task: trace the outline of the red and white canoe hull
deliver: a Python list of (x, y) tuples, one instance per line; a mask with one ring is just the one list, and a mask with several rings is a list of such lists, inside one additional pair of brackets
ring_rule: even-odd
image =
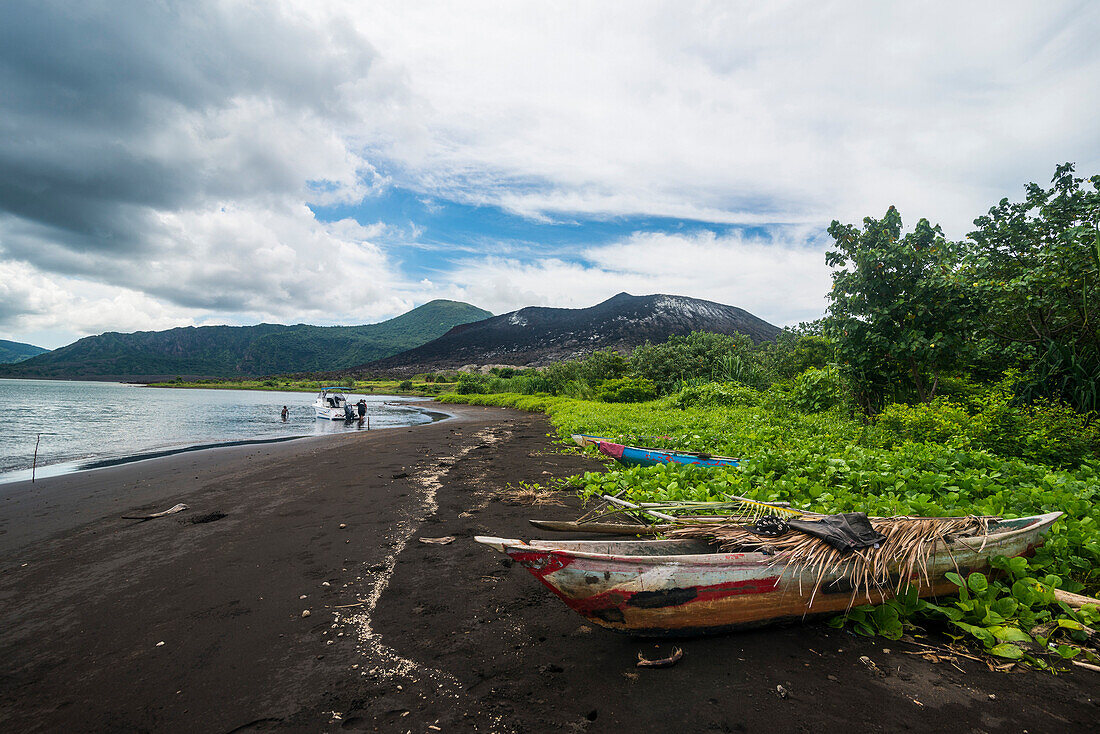
[[(533, 541), (480, 537), (475, 540), (500, 550), (527, 569), (574, 610), (596, 625), (639, 636), (669, 636), (711, 633), (822, 614), (842, 612), (853, 604), (850, 586), (836, 575), (828, 575), (815, 595), (816, 574), (760, 553), (704, 553), (700, 541), (670, 540), (600, 541)], [(1002, 522), (997, 531), (983, 537), (959, 539), (931, 559), (928, 565), (929, 584), (922, 577), (909, 579), (922, 597), (953, 594), (957, 587), (943, 576), (950, 571), (966, 572), (987, 570), (991, 558), (1000, 554), (1009, 557), (1027, 554), (1043, 542), (1042, 537), (1061, 512)], [(893, 594), (871, 592), (870, 603), (880, 603)], [(865, 594), (854, 600), (855, 605), (869, 603)]]

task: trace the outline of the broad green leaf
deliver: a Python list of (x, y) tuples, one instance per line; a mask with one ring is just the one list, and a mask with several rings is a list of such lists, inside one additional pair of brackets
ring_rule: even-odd
[(1014, 659), (1019, 659), (1023, 657), (1024, 653), (1017, 645), (1007, 642), (993, 646), (989, 650), (990, 653), (999, 657)]
[(985, 575), (979, 572), (974, 572), (969, 575), (967, 582), (970, 589), (977, 593), (985, 592), (988, 587), (988, 583)]
[(997, 639), (1006, 642), (1019, 642), (1032, 643), (1032, 638), (1027, 633), (1015, 626), (1000, 626), (991, 630)]

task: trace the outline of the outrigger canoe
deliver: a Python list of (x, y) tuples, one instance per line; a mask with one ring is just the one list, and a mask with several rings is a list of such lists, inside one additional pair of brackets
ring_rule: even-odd
[[(828, 572), (820, 578), (811, 570), (759, 552), (715, 552), (713, 546), (702, 539), (608, 541), (531, 540), (476, 536), (475, 540), (504, 553), (524, 567), (575, 611), (596, 625), (635, 636), (658, 637), (713, 633), (843, 611), (853, 605), (852, 588), (840, 572)], [(958, 588), (944, 577), (950, 570), (965, 574), (987, 569), (992, 557), (1028, 555), (1044, 542), (1043, 536), (1063, 513), (1053, 513), (993, 522), (985, 534), (951, 540), (926, 560), (926, 574), (913, 574), (908, 579), (922, 597), (953, 594)], [(888, 587), (870, 590), (871, 603), (880, 603), (894, 595)]]
[(600, 441), (595, 444), (600, 452), (628, 466), (654, 466), (662, 464), (684, 464), (704, 466), (739, 466), (741, 460), (737, 458), (709, 455), (711, 454), (629, 446), (606, 441)]
[(697, 452), (629, 446), (614, 442), (606, 438), (585, 434), (573, 434), (572, 438), (579, 446), (594, 446), (602, 453), (628, 466), (652, 466), (671, 463), (707, 466), (739, 466), (741, 460), (737, 458), (718, 456)]

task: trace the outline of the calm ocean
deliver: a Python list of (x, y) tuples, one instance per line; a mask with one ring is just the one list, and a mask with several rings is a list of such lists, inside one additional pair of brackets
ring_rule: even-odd
[[(95, 467), (103, 463), (200, 446), (326, 434), (366, 429), (355, 423), (315, 419), (312, 405), (315, 393), (153, 388), (116, 383), (98, 382), (0, 379), (0, 483), (30, 478), (36, 440), (40, 433), (36, 476), (41, 477)], [(355, 394), (352, 400), (366, 399), (371, 429), (429, 423), (432, 418), (406, 397)], [(284, 423), (279, 416), (283, 404), (289, 407), (289, 420)]]

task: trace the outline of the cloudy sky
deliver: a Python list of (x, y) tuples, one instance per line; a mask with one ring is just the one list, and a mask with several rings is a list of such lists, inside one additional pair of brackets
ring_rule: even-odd
[(368, 324), (436, 298), (461, 299), (498, 313), (527, 305), (589, 306), (620, 291), (692, 295), (743, 307), (776, 324), (820, 317), (830, 281), (823, 260), (829, 220), (858, 221), (896, 204), (909, 226), (923, 215), (961, 238), (973, 218), (1004, 196), (1019, 198), (1027, 181), (1048, 182), (1056, 163), (1075, 160), (1080, 174), (1100, 173), (1100, 4), (1092, 2), (885, 3), (777, 2), (362, 2), (190, 0), (6, 0), (0, 31), (0, 337), (55, 347), (87, 334), (221, 323)]

